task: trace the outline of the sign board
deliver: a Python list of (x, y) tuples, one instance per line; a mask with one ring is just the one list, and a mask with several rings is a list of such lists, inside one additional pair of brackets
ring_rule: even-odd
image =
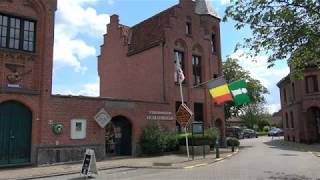
[(172, 112), (160, 111), (149, 111), (146, 118), (148, 120), (174, 120), (174, 117)]
[(85, 139), (86, 137), (86, 128), (87, 126), (86, 119), (72, 119), (70, 125), (71, 123), (70, 127), (70, 131), (71, 139)]
[(181, 104), (177, 112), (176, 113), (177, 122), (183, 127), (187, 127), (190, 122), (190, 120), (193, 114), (191, 110), (184, 104)]
[(96, 159), (95, 155), (94, 150), (90, 149), (86, 149), (86, 152), (84, 158), (82, 167), (81, 172), (82, 175), (89, 176), (92, 174), (94, 174), (98, 175), (98, 171), (96, 165)]
[(110, 115), (103, 109), (101, 109), (96, 115), (94, 118), (97, 123), (98, 123), (101, 128), (104, 128), (111, 120), (112, 119)]
[(193, 122), (192, 125), (192, 133), (195, 134), (203, 134), (204, 130), (203, 127), (203, 123), (201, 122)]

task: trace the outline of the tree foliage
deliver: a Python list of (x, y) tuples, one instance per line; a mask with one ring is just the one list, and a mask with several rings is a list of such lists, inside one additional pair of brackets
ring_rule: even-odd
[[(230, 58), (227, 58), (225, 62), (223, 64), (223, 73), (226, 80), (229, 83), (236, 81), (241, 79), (246, 81), (247, 85), (248, 93), (250, 97), (252, 103), (256, 104), (257, 103), (265, 103), (265, 99), (264, 95), (268, 93), (269, 93), (266, 87), (263, 86), (260, 81), (255, 79), (251, 77), (249, 72), (245, 70), (238, 64), (238, 60)], [(225, 105), (225, 110), (226, 118), (228, 118), (232, 116), (237, 116), (241, 110), (244, 106), (239, 106), (241, 107), (235, 106), (234, 102), (230, 102)]]
[(253, 36), (245, 39), (245, 43), (241, 45), (244, 48), (248, 48), (252, 51), (252, 55), (256, 55), (263, 51), (269, 55), (269, 66), (273, 66), (276, 60), (285, 60), (290, 58), (289, 65), (297, 72), (301, 72), (306, 66), (315, 65), (319, 68), (320, 66), (320, 1), (316, 0), (236, 0), (231, 3), (231, 5), (226, 8), (223, 20), (226, 21), (230, 18), (236, 21), (235, 28), (240, 29), (247, 25), (252, 29)]

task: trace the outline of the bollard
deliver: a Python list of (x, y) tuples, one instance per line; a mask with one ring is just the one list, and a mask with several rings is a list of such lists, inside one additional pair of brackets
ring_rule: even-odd
[(218, 141), (217, 143), (216, 141), (216, 158), (220, 158), (219, 145)]

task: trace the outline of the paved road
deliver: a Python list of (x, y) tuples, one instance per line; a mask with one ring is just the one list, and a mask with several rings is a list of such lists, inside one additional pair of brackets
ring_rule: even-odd
[[(241, 140), (242, 148), (239, 153), (231, 158), (205, 166), (186, 169), (145, 169), (125, 168), (103, 171), (101, 171), (99, 176), (94, 179), (119, 179), (156, 180), (187, 179), (215, 179), (220, 180), (239, 179), (243, 180), (258, 179), (266, 179), (289, 180), (293, 179), (298, 180), (320, 179), (320, 158), (308, 152), (298, 149), (293, 146), (284, 146), (282, 140), (272, 140), (268, 137), (263, 137), (256, 139), (251, 139)], [(46, 179), (81, 179), (77, 173), (76, 175), (72, 175), (48, 178)]]

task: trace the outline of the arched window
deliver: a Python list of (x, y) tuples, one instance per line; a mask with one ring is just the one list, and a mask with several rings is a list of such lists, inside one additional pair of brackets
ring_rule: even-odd
[(192, 61), (193, 77), (193, 85), (197, 85), (201, 83), (203, 78), (202, 77), (202, 49), (200, 45), (195, 45), (192, 50), (193, 52), (192, 57)]
[[(182, 70), (186, 78), (185, 66), (184, 57), (185, 59), (185, 53), (187, 48), (186, 47), (186, 43), (182, 40), (180, 39), (175, 42), (174, 57), (173, 63), (174, 67), (174, 80), (177, 84), (178, 82), (178, 78), (177, 69), (179, 66)], [(186, 82), (185, 80), (181, 83), (185, 83)]]
[(212, 33), (211, 36), (211, 49), (212, 53), (216, 52), (216, 37), (215, 33)]

